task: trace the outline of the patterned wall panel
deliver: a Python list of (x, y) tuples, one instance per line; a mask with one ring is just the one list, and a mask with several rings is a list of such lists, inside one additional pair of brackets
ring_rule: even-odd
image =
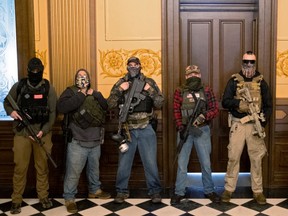
[(15, 6), (14, 1), (8, 0), (2, 0), (0, 3), (0, 78), (1, 76), (0, 85), (0, 120), (10, 120), (10, 117), (7, 116), (3, 106), (3, 102), (10, 89), (14, 83), (18, 81), (17, 55), (16, 38), (16, 29), (15, 10)]

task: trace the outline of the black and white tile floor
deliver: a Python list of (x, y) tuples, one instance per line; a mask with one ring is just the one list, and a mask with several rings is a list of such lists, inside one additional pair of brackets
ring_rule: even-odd
[[(204, 198), (202, 183), (201, 178), (201, 174), (197, 174), (189, 175), (189, 179), (187, 183), (188, 186), (186, 195), (188, 198), (182, 201), (178, 206), (170, 206), (170, 198), (173, 193), (171, 189), (163, 191), (162, 198), (162, 203), (158, 204), (152, 204), (145, 189), (130, 190), (130, 194), (131, 198), (126, 199), (123, 204), (114, 204), (113, 198), (105, 200), (97, 199), (86, 199), (84, 194), (79, 196), (76, 200), (79, 211), (76, 215), (91, 216), (147, 216), (210, 216), (284, 216), (288, 216), (288, 193), (287, 189), (264, 190), (267, 200), (267, 205), (258, 205), (252, 198), (252, 193), (249, 173), (244, 173), (239, 176), (236, 192), (234, 192), (230, 203), (213, 203), (208, 199)], [(20, 216), (26, 216), (30, 215), (39, 216), (57, 216), (72, 215), (67, 212), (64, 204), (64, 200), (59, 194), (55, 196), (51, 195), (53, 204), (52, 208), (47, 210), (43, 209), (37, 198), (34, 198), (35, 192), (23, 200)], [(11, 198), (3, 198), (0, 190), (0, 216), (10, 215)], [(224, 191), (224, 174), (212, 174), (216, 191), (219, 195)], [(112, 188), (109, 192), (115, 197), (115, 192)]]
[[(115, 204), (112, 199), (103, 200), (97, 199), (77, 199), (76, 201), (79, 211), (76, 215), (117, 216), (115, 215), (124, 216), (152, 216), (156, 215), (163, 216), (192, 215), (199, 216), (229, 216), (227, 215), (236, 216), (253, 216), (251, 215), (263, 216), (267, 215), (272, 216), (288, 216), (288, 199), (282, 198), (267, 198), (267, 205), (258, 205), (254, 200), (246, 198), (232, 198), (230, 203), (218, 203), (220, 204), (212, 203), (209, 199), (201, 198), (195, 198), (183, 200), (178, 206), (170, 206), (170, 199), (164, 198), (160, 204), (153, 204), (149, 199), (137, 198), (132, 198), (127, 200), (122, 204)], [(19, 216), (33, 215), (42, 216), (57, 216), (72, 215), (67, 212), (62, 198), (57, 199), (57, 198), (52, 199), (53, 207), (47, 210), (43, 209), (38, 199), (28, 198), (30, 199), (24, 199), (22, 205), (22, 210)], [(0, 216), (5, 215), (11, 215), (9, 211), (11, 206), (11, 199), (0, 199)]]

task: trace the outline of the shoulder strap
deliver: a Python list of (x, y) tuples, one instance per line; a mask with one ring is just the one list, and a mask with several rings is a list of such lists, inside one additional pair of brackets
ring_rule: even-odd
[(23, 87), (23, 86), (27, 84), (27, 78), (22, 78), (19, 82), (17, 88), (16, 92), (17, 90), (17, 98), (18, 96), (21, 92), (21, 90)]
[(67, 88), (72, 90), (75, 95), (78, 91), (78, 88), (75, 86), (69, 86), (71, 87), (67, 87)]
[(262, 74), (258, 76), (253, 78), (253, 81), (257, 83), (262, 81), (263, 79), (263, 75)]
[[(25, 86), (23, 85), (27, 85), (27, 79), (29, 78), (24, 78), (20, 80), (18, 85), (17, 87), (17, 91), (16, 89), (17, 93), (17, 98), (18, 96), (21, 92), (21, 89)], [(46, 79), (44, 79), (45, 85), (44, 83), (45, 87), (45, 96), (47, 97), (49, 93), (50, 87), (49, 81)]]
[(47, 97), (49, 93), (50, 88), (50, 84), (48, 80), (46, 79), (44, 79), (45, 85), (44, 83), (45, 87), (45, 96)]
[(237, 74), (233, 74), (232, 77), (233, 77), (235, 81), (241, 82), (245, 80), (244, 79), (238, 72)]

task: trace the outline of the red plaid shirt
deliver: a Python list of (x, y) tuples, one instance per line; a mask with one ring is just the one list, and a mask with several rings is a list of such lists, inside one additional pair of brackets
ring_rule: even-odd
[[(207, 109), (206, 113), (203, 113), (205, 117), (205, 120), (209, 122), (210, 121), (218, 115), (219, 111), (218, 103), (212, 90), (209, 86), (207, 86), (204, 88), (204, 92), (206, 97)], [(174, 107), (173, 105), (174, 111), (174, 117), (176, 124), (177, 130), (182, 124), (182, 119), (181, 108), (183, 100), (182, 94), (180, 88), (177, 88), (174, 93)]]

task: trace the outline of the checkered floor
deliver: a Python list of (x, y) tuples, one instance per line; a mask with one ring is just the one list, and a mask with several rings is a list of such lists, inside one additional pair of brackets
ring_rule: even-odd
[[(152, 216), (156, 215), (163, 216), (192, 215), (197, 216), (229, 216), (227, 215), (236, 216), (248, 216), (252, 215), (263, 216), (267, 215), (276, 216), (288, 216), (288, 199), (284, 198), (267, 198), (267, 205), (258, 205), (254, 200), (245, 198), (232, 198), (230, 203), (218, 203), (220, 204), (212, 203), (209, 199), (201, 198), (183, 200), (178, 206), (170, 206), (170, 199), (164, 198), (160, 204), (152, 204), (149, 199), (133, 198), (127, 200), (122, 204), (115, 204), (112, 199), (105, 200), (97, 199), (76, 199), (79, 211), (76, 215), (80, 215), (115, 216), (117, 215), (130, 216)], [(72, 215), (67, 212), (62, 198), (57, 199), (57, 198), (52, 199), (53, 207), (47, 210), (43, 209), (39, 203), (38, 199), (33, 199), (24, 199), (22, 205), (20, 216), (30, 215), (45, 216), (57, 216)], [(0, 199), (0, 216), (5, 215), (11, 215), (9, 211), (11, 206), (11, 199)]]

